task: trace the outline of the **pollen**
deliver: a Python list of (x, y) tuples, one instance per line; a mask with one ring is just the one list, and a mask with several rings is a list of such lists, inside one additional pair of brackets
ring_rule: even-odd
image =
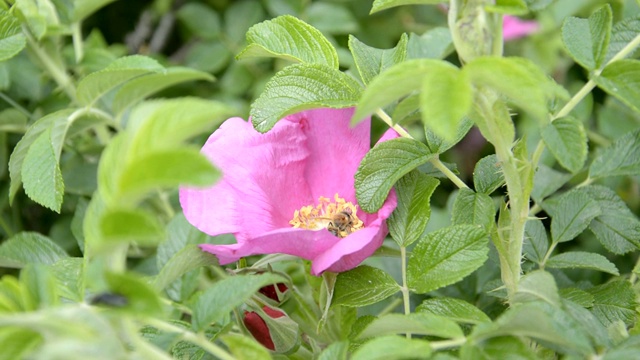
[(314, 230), (321, 230), (326, 229), (336, 237), (343, 238), (354, 232), (363, 228), (364, 224), (357, 216), (357, 205), (347, 201), (335, 193), (333, 201), (326, 197), (320, 197), (317, 204), (304, 206), (300, 209), (294, 212), (293, 219), (289, 222), (294, 228), (298, 228)]

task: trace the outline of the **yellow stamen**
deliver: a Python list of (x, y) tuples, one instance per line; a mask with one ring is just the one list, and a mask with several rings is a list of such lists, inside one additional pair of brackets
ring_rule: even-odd
[(357, 205), (346, 201), (337, 194), (334, 194), (334, 201), (322, 196), (318, 199), (318, 204), (303, 206), (300, 210), (296, 210), (292, 219), (289, 223), (295, 228), (300, 228), (314, 230), (319, 230), (326, 229), (339, 238), (343, 238), (354, 232), (363, 228), (364, 224), (357, 216)]

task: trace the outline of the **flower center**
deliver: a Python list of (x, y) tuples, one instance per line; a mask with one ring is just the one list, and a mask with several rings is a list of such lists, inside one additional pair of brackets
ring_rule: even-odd
[(300, 228), (314, 230), (326, 229), (336, 237), (343, 238), (354, 232), (363, 228), (364, 224), (357, 216), (357, 206), (350, 202), (347, 202), (337, 194), (334, 194), (334, 201), (322, 196), (318, 199), (318, 205), (306, 205), (300, 209), (295, 211), (293, 218), (289, 223), (295, 228)]

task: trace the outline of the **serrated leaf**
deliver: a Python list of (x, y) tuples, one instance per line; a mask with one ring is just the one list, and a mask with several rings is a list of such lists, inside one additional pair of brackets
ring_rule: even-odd
[(581, 170), (586, 160), (587, 154), (587, 135), (581, 122), (571, 117), (564, 117), (556, 120), (544, 127), (541, 132), (542, 138), (550, 151), (563, 167), (573, 173), (576, 173)]
[(431, 196), (440, 182), (436, 179), (416, 171), (412, 171), (400, 179), (395, 186), (398, 199), (398, 205), (387, 221), (392, 238), (397, 242), (399, 246), (408, 246), (420, 238), (425, 230), (431, 214), (430, 200)]
[(413, 313), (408, 315), (398, 314), (390, 314), (384, 315), (372, 321), (358, 336), (359, 339), (395, 334), (400, 334), (409, 333), (413, 334), (435, 336), (443, 338), (459, 338), (463, 336), (462, 329), (453, 321), (444, 317), (425, 313)]
[(640, 248), (640, 220), (630, 210), (622, 199), (612, 189), (602, 186), (593, 185), (582, 188), (587, 194), (597, 202), (601, 209), (601, 214), (592, 220), (588, 228), (593, 232), (601, 243), (610, 251), (616, 254), (622, 254)]
[(589, 177), (596, 179), (599, 178), (611, 176), (636, 175), (640, 174), (640, 156), (636, 155), (640, 153), (640, 130), (636, 130), (617, 139), (608, 147), (598, 151), (596, 156), (589, 169)]
[(189, 148), (160, 151), (136, 158), (127, 164), (119, 179), (119, 196), (130, 201), (140, 198), (153, 189), (176, 187), (180, 185), (187, 185), (204, 187), (214, 184), (221, 176), (220, 171), (215, 168), (209, 160), (196, 149)]
[(496, 57), (481, 57), (471, 60), (462, 70), (466, 72), (474, 85), (490, 87), (505, 96), (518, 106), (539, 119), (546, 119), (548, 113), (547, 100), (566, 96), (566, 91), (556, 84), (545, 75), (538, 66), (526, 59), (513, 57), (506, 58)]
[(529, 273), (520, 279), (517, 290), (510, 300), (513, 303), (525, 303), (539, 301), (543, 301), (554, 306), (560, 306), (560, 298), (555, 280), (551, 274), (543, 270), (537, 270)]
[(430, 359), (432, 351), (430, 344), (427, 341), (419, 339), (409, 339), (396, 336), (383, 336), (371, 340), (360, 346), (352, 355), (351, 360), (390, 360), (413, 359), (421, 360), (422, 359)]
[(504, 176), (501, 169), (501, 165), (498, 160), (496, 155), (492, 154), (484, 157), (476, 163), (473, 174), (474, 187), (477, 192), (489, 195), (500, 187), (505, 184)]
[(459, 323), (472, 324), (479, 324), (491, 322), (491, 319), (483, 312), (481, 310), (465, 301), (455, 298), (450, 298), (446, 297), (440, 298), (439, 297), (425, 300), (415, 309), (416, 313), (428, 313), (444, 317), (455, 321)]
[(572, 287), (570, 288), (564, 288), (559, 290), (559, 294), (563, 299), (568, 300), (577, 304), (585, 308), (589, 308), (593, 306), (594, 298), (591, 294), (581, 289)]
[(525, 225), (525, 240), (523, 246), (523, 251), (527, 259), (539, 263), (543, 260), (548, 250), (549, 243), (545, 227), (540, 219), (530, 219)]
[(113, 102), (112, 107), (115, 113), (120, 113), (130, 106), (138, 102), (152, 94), (179, 83), (190, 81), (200, 80), (213, 81), (214, 77), (210, 74), (193, 69), (180, 67), (167, 68), (165, 72), (150, 74), (137, 78), (131, 80), (122, 86), (116, 93)]
[(7, 11), (0, 9), (0, 61), (4, 61), (11, 58), (20, 52), (26, 45), (26, 38), (22, 32), (19, 20)]
[(131, 56), (123, 57), (116, 60), (104, 69), (100, 71), (89, 74), (78, 83), (77, 90), (78, 101), (84, 105), (90, 105), (109, 91), (122, 84), (139, 76), (162, 71), (165, 70), (157, 61), (147, 57), (139, 55), (133, 55)]
[(405, 60), (407, 52), (407, 45), (408, 37), (404, 33), (395, 48), (389, 49), (377, 49), (369, 46), (359, 41), (355, 36), (349, 35), (349, 48), (353, 56), (357, 68), (364, 85), (368, 84), (373, 78), (388, 68)]
[(426, 74), (439, 72), (457, 68), (449, 63), (444, 61), (428, 59), (417, 59), (403, 62), (393, 66), (381, 73), (370, 82), (359, 100), (355, 113), (352, 118), (352, 125), (357, 123), (372, 113), (378, 108), (382, 108), (407, 95), (422, 88)]
[(539, 164), (534, 176), (534, 185), (531, 196), (537, 202), (542, 202), (543, 199), (554, 193), (570, 180), (572, 176), (569, 174), (557, 171), (543, 164)]
[(365, 306), (379, 302), (400, 291), (400, 287), (390, 275), (379, 269), (365, 265), (361, 265), (349, 271), (340, 273), (337, 278), (335, 285), (332, 306), (337, 305), (356, 307)]
[(462, 188), (458, 193), (453, 205), (452, 216), (452, 223), (456, 225), (465, 224), (476, 225), (480, 225), (488, 231), (494, 223), (496, 207), (492, 199), (487, 194), (481, 193), (477, 193), (472, 190), (467, 188)]
[(363, 210), (372, 213), (376, 211), (382, 206), (392, 187), (400, 178), (418, 166), (426, 162), (434, 156), (424, 144), (412, 139), (398, 138), (377, 144), (363, 159), (355, 175), (356, 196), (358, 203)]
[[(635, 16), (626, 18), (619, 21), (612, 28), (608, 52), (605, 61), (607, 63), (626, 46), (640, 33), (640, 17)], [(633, 57), (634, 52), (630, 52), (626, 57)]]
[(488, 252), (488, 238), (484, 230), (480, 226), (464, 225), (455, 225), (438, 230), (421, 239), (414, 248), (408, 262), (407, 279), (409, 288), (418, 293), (425, 293), (454, 283), (464, 278), (481, 266), (486, 261)]
[(361, 86), (353, 77), (327, 66), (318, 64), (295, 64), (286, 67), (280, 71), (266, 84), (265, 89), (252, 105), (250, 114), (254, 127), (261, 132), (265, 132), (269, 130), (284, 116), (308, 109), (324, 107), (335, 108), (344, 108), (354, 106), (360, 97)]
[(427, 146), (431, 152), (439, 154), (443, 153), (451, 148), (462, 140), (467, 134), (473, 125), (473, 121), (469, 118), (465, 117), (458, 125), (454, 138), (446, 139), (437, 135), (427, 126), (425, 126), (425, 132), (426, 142)]
[(28, 149), (22, 165), (22, 180), (25, 193), (34, 201), (56, 212), (60, 212), (64, 191), (64, 184), (58, 161), (52, 142), (53, 142), (51, 129), (47, 129), (38, 136)]
[(404, 5), (433, 4), (443, 3), (447, 0), (374, 0), (370, 14), (390, 8)]
[(635, 294), (633, 290), (630, 282), (624, 280), (622, 281), (615, 281), (604, 284), (586, 290), (594, 296), (594, 304), (591, 310), (596, 317), (602, 322), (604, 326), (608, 326), (615, 321), (620, 320), (629, 325), (635, 321), (637, 303)]
[(614, 62), (606, 66), (599, 76), (595, 76), (592, 80), (602, 89), (609, 94), (617, 98), (636, 112), (640, 112), (640, 107), (638, 104), (640, 100), (640, 61), (633, 59), (622, 59)]
[(438, 136), (448, 141), (453, 141), (456, 137), (457, 131), (464, 117), (470, 112), (473, 99), (473, 90), (466, 73), (456, 68), (443, 68), (437, 72), (428, 72), (424, 74), (422, 89), (420, 96), (421, 111), (424, 124)]
[(184, 247), (184, 248), (171, 257), (161, 269), (154, 282), (154, 287), (158, 290), (162, 290), (167, 286), (191, 270), (204, 266), (218, 264), (217, 257), (200, 249), (197, 245), (191, 244)]
[(581, 233), (588, 226), (592, 219), (601, 214), (601, 210), (597, 203), (586, 194), (579, 189), (577, 189), (546, 201), (542, 204), (543, 208), (552, 216), (551, 229), (552, 240), (556, 243), (568, 241), (573, 239)]
[(275, 57), (302, 63), (325, 65), (330, 68), (337, 70), (339, 65), (337, 52), (333, 46), (320, 31), (295, 17), (288, 15), (283, 15), (271, 20), (265, 21), (251, 27), (246, 34), (248, 46), (235, 58), (239, 59), (255, 57)]
[(105, 211), (101, 218), (100, 223), (101, 238), (107, 242), (135, 242), (141, 245), (154, 245), (161, 241), (164, 237), (164, 227), (159, 223), (158, 219), (147, 211), (139, 209), (110, 209)]
[(567, 252), (556, 255), (552, 257), (546, 262), (546, 266), (550, 268), (564, 269), (565, 268), (576, 268), (596, 270), (612, 274), (617, 276), (619, 273), (615, 265), (606, 258), (600, 254), (578, 251)]
[(193, 325), (194, 329), (199, 331), (205, 328), (212, 322), (216, 321), (243, 303), (258, 291), (263, 286), (287, 281), (280, 276), (270, 273), (255, 275), (239, 275), (226, 278), (217, 282), (204, 291), (197, 299), (193, 307)]
[(22, 232), (17, 234), (5, 241), (0, 246), (0, 267), (21, 268), (31, 263), (39, 263), (51, 265), (62, 259), (69, 257), (62, 248), (47, 237), (34, 232)]
[(572, 17), (568, 17), (564, 22), (562, 28), (562, 36), (565, 47), (576, 62), (582, 66), (590, 70), (599, 68), (604, 62), (608, 49), (612, 23), (612, 14), (610, 5), (607, 4), (596, 11), (587, 19), (583, 19)]

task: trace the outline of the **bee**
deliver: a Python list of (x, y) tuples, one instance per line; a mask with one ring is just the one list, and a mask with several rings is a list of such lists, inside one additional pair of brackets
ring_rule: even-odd
[(328, 225), (326, 229), (335, 236), (340, 237), (345, 237), (351, 233), (354, 224), (352, 210), (348, 208), (334, 215)]

